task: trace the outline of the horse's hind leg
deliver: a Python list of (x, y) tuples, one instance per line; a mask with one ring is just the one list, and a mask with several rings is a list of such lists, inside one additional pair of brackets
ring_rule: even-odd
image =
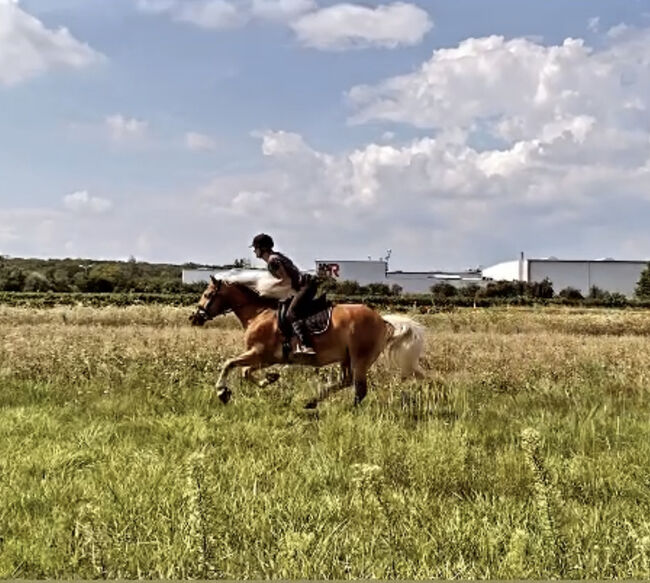
[(339, 391), (351, 385), (353, 380), (349, 360), (341, 364), (341, 378), (339, 382), (330, 385), (319, 391), (319, 393), (317, 397), (309, 401), (305, 406), (306, 409), (313, 409), (317, 407), (319, 403)]
[(264, 388), (273, 383), (277, 382), (280, 378), (280, 374), (275, 371), (270, 371), (265, 374), (265, 378), (261, 379), (257, 379), (254, 374), (254, 371), (259, 369), (254, 369), (254, 367), (248, 366), (242, 370), (242, 376), (245, 380), (254, 384), (260, 388)]
[(367, 370), (355, 370), (354, 375), (354, 380), (355, 394), (354, 405), (357, 406), (363, 401), (367, 394)]
[(354, 405), (357, 406), (363, 401), (367, 394), (367, 377), (368, 371), (373, 363), (376, 359), (378, 355), (372, 354), (370, 355), (353, 357), (352, 362), (352, 373), (354, 381), (355, 393)]

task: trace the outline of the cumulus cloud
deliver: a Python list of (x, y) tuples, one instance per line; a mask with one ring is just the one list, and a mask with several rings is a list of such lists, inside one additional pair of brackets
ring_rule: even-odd
[(174, 21), (185, 22), (206, 29), (225, 29), (238, 27), (244, 25), (249, 19), (249, 12), (242, 10), (242, 3), (226, 0), (138, 0), (136, 6), (145, 13), (158, 14), (168, 14)]
[[(437, 50), (418, 71), (349, 91), (357, 122), (396, 122), (432, 131), (430, 136), (399, 144), (371, 143), (348, 152), (330, 153), (314, 150), (301, 135), (282, 131), (260, 132), (261, 150), (269, 162), (267, 174), (251, 179), (218, 180), (201, 192), (201, 199), (207, 207), (232, 216), (242, 213), (242, 199), (249, 217), (262, 216), (299, 243), (301, 233), (319, 247), (347, 248), (346, 256), (366, 256), (368, 247), (391, 246), (407, 267), (456, 267), (469, 263), (487, 263), (513, 255), (522, 247), (532, 253), (595, 257), (600, 256), (649, 256), (646, 219), (650, 210), (650, 30), (627, 30), (599, 51), (574, 38), (552, 47), (526, 39), (483, 38), (466, 40), (454, 48)], [(264, 197), (249, 196), (249, 192), (265, 192)], [(319, 222), (317, 232), (308, 227)]]
[(431, 29), (433, 24), (427, 12), (414, 4), (400, 2), (372, 7), (349, 3), (339, 3), (319, 10), (316, 0), (197, 0), (138, 0), (136, 5), (141, 11), (154, 14), (169, 14), (173, 20), (188, 22), (203, 28), (222, 29), (243, 26), (252, 20), (259, 20), (287, 24), (294, 32), (299, 42), (305, 46), (328, 51), (334, 51), (374, 47), (393, 48), (418, 44)]
[(644, 30), (624, 38), (604, 50), (594, 51), (580, 39), (568, 39), (558, 46), (546, 46), (521, 38), (507, 40), (500, 36), (466, 40), (454, 48), (436, 50), (417, 72), (388, 79), (376, 85), (355, 86), (347, 95), (356, 112), (351, 120), (354, 124), (377, 120), (409, 124), (421, 128), (480, 128), (508, 141), (538, 138), (546, 139), (567, 132), (576, 135), (602, 125), (633, 131), (648, 127), (647, 98), (650, 82), (648, 53), (637, 53), (650, 45), (650, 31)]
[(251, 12), (253, 16), (271, 21), (284, 22), (289, 21), (303, 14), (316, 9), (317, 5), (315, 0), (253, 0), (251, 7)]
[(115, 141), (122, 141), (132, 139), (138, 139), (144, 137), (148, 128), (148, 122), (132, 118), (128, 118), (121, 114), (115, 114), (105, 118), (105, 127), (110, 138)]
[(63, 200), (65, 208), (76, 213), (80, 213), (103, 214), (112, 208), (112, 203), (110, 200), (98, 197), (91, 197), (88, 192), (84, 190), (85, 191), (79, 191), (66, 195)]
[(143, 12), (153, 14), (168, 14), (173, 20), (187, 22), (206, 29), (225, 29), (243, 26), (253, 19), (257, 19), (282, 23), (287, 22), (317, 7), (315, 0), (166, 0), (138, 0), (136, 6)]
[(45, 27), (42, 22), (22, 9), (17, 0), (0, 0), (0, 84), (12, 86), (49, 71), (64, 68), (80, 69), (102, 61), (104, 57), (86, 44), (76, 40), (66, 28), (52, 30)]
[(177, 0), (137, 0), (136, 4), (137, 8), (143, 12), (155, 14), (167, 12), (171, 10), (177, 3)]
[(187, 22), (206, 29), (217, 29), (234, 28), (243, 25), (246, 21), (248, 17), (239, 9), (235, 3), (224, 0), (208, 0), (201, 2), (190, 2), (185, 0), (178, 3), (173, 7), (172, 12), (176, 20)]
[(307, 46), (319, 49), (332, 51), (372, 47), (393, 48), (418, 44), (431, 29), (433, 24), (427, 12), (416, 5), (400, 2), (387, 5), (381, 5), (374, 8), (353, 4), (337, 4), (305, 15), (293, 22), (291, 26), (300, 42)]
[(196, 132), (187, 132), (185, 135), (185, 145), (189, 150), (196, 151), (210, 151), (216, 149), (216, 142), (209, 136)]
[[(577, 38), (550, 47), (530, 39), (493, 37), (464, 40), (458, 46), (437, 50), (417, 71), (351, 90), (349, 94), (356, 123), (377, 122), (382, 139), (347, 151), (323, 151), (299, 133), (272, 129), (256, 133), (266, 163), (260, 173), (219, 176), (198, 189), (190, 205), (184, 196), (176, 206), (162, 209), (159, 201), (138, 201), (119, 225), (129, 234), (112, 243), (117, 250), (136, 240), (144, 222), (152, 226), (149, 238), (161, 259), (176, 257), (217, 262), (241, 256), (252, 234), (267, 230), (303, 267), (311, 267), (314, 258), (361, 258), (393, 248), (392, 264), (404, 269), (459, 268), (513, 257), (520, 249), (538, 255), (650, 257), (647, 218), (650, 214), (650, 70), (650, 30), (629, 28), (596, 50)], [(426, 136), (406, 141), (396, 124), (415, 126)], [(0, 224), (0, 237), (11, 238), (11, 231)], [(218, 253), (204, 241), (218, 241)], [(117, 227), (108, 216), (106, 232)]]

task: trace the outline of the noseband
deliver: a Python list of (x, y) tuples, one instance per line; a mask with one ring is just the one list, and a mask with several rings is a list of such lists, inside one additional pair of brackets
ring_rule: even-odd
[[(208, 299), (204, 306), (197, 306), (196, 316), (200, 317), (203, 322), (209, 321), (215, 318), (216, 314), (214, 316), (209, 314), (208, 309), (214, 297), (220, 292), (222, 285), (222, 280), (218, 280), (217, 284), (215, 287), (215, 294)], [(221, 312), (221, 314), (229, 313), (233, 309), (232, 307), (226, 309)]]

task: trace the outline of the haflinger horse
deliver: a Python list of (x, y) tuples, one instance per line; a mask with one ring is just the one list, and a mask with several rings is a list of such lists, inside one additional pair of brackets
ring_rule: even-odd
[[(210, 276), (211, 280), (201, 297), (196, 311), (189, 317), (192, 324), (200, 326), (219, 315), (232, 311), (244, 327), (245, 352), (225, 363), (216, 384), (219, 398), (226, 405), (233, 394), (226, 384), (227, 375), (234, 367), (243, 367), (244, 379), (255, 382), (252, 372), (277, 364), (292, 364), (319, 367), (339, 363), (341, 367), (341, 380), (320, 392), (318, 397), (308, 402), (305, 408), (315, 408), (319, 402), (335, 392), (351, 385), (355, 387), (354, 406), (362, 402), (367, 393), (367, 371), (385, 350), (391, 363), (399, 365), (402, 378), (424, 376), (419, 364), (424, 346), (424, 327), (411, 319), (401, 315), (382, 315), (364, 304), (337, 304), (332, 307), (330, 324), (326, 331), (313, 337), (315, 354), (288, 354), (283, 352), (283, 336), (278, 321), (278, 302), (291, 293), (275, 278), (265, 272), (243, 272), (220, 279)], [(278, 375), (269, 375), (267, 383), (277, 379)]]

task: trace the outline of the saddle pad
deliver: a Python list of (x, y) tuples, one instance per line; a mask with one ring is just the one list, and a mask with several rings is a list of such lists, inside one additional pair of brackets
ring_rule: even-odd
[(331, 323), (332, 305), (328, 308), (320, 311), (308, 317), (304, 321), (309, 334), (314, 335), (319, 335), (325, 333), (328, 329)]

